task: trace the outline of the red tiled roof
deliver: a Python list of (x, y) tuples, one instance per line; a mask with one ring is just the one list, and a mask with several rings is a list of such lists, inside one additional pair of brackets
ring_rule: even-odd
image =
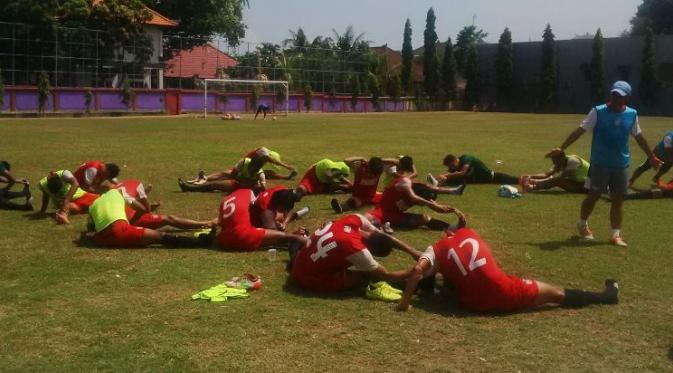
[[(401, 52), (394, 50), (385, 45), (378, 47), (372, 47), (371, 49), (373, 52), (384, 56), (389, 69), (395, 69), (402, 65), (402, 57)], [(412, 79), (415, 81), (423, 81), (423, 66), (418, 60), (414, 59), (412, 61)]]
[[(177, 27), (178, 23), (162, 15), (156, 11), (146, 6), (144, 6), (147, 11), (151, 13), (151, 18), (144, 24), (165, 27)], [(92, 6), (100, 5), (103, 0), (93, 0)]]
[(216, 73), (218, 68), (225, 68), (235, 66), (239, 63), (230, 56), (211, 45), (207, 45), (196, 47), (190, 50), (185, 50), (177, 52), (165, 65), (165, 77), (179, 77), (188, 78), (197, 75), (201, 78), (216, 78)]

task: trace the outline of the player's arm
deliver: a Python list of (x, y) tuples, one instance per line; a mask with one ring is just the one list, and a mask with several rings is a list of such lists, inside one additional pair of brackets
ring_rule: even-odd
[(426, 273), (430, 268), (431, 264), (428, 260), (424, 258), (420, 258), (414, 267), (410, 271), (407, 281), (406, 286), (399, 304), (398, 303), (397, 310), (400, 311), (407, 311), (411, 306), (410, 302), (412, 297), (415, 293), (419, 282), (423, 277), (424, 273)]
[(458, 171), (452, 172), (448, 172), (445, 176), (447, 180), (460, 178), (464, 178), (468, 173), (470, 169), (471, 166), (468, 164), (466, 164), (462, 166), (462, 168)]
[(407, 179), (402, 182), (402, 184), (398, 184), (396, 187), (400, 188), (399, 190), (406, 195), (407, 198), (414, 204), (427, 207), (437, 212), (442, 213), (449, 213), (455, 210), (450, 207), (439, 204), (434, 201), (427, 200), (415, 194), (411, 186), (411, 181)]
[(649, 146), (646, 140), (642, 134), (642, 132), (638, 132), (638, 133), (634, 135), (636, 141), (640, 147), (647, 156), (650, 164), (652, 168), (657, 169), (661, 166), (662, 162), (654, 153)]
[(42, 191), (42, 199), (41, 206), (40, 210), (35, 214), (39, 215), (43, 215), (45, 214), (49, 204), (50, 198), (49, 194), (43, 190)]
[(399, 163), (399, 159), (393, 158), (383, 158), (382, 161), (386, 167), (387, 166), (398, 165)]
[(367, 160), (363, 157), (350, 157), (345, 159), (344, 158), (344, 163), (345, 163), (352, 169), (354, 169), (357, 165), (362, 163), (366, 161)]
[(406, 270), (388, 271), (384, 266), (378, 265), (375, 269), (369, 272), (370, 277), (380, 280), (384, 281), (391, 282), (401, 281), (407, 279), (411, 272), (411, 270)]
[(409, 245), (404, 242), (393, 236), (390, 236), (392, 240), (394, 243), (394, 247), (409, 254), (414, 260), (418, 260), (422, 254), (422, 253), (418, 251)]
[(70, 207), (70, 203), (74, 195), (79, 187), (79, 184), (77, 180), (74, 176), (69, 175), (62, 178), (66, 183), (70, 184), (70, 188), (68, 192), (65, 196), (63, 200), (59, 211), (68, 214)]
[(263, 228), (268, 229), (278, 230), (278, 228), (275, 219), (274, 213), (271, 209), (266, 209), (261, 212), (261, 213), (260, 217), (262, 225)]
[(127, 198), (127, 202), (131, 208), (132, 208), (137, 212), (129, 222), (132, 226), (135, 222), (139, 220), (142, 215), (148, 212), (143, 205), (143, 204), (132, 198), (128, 199)]
[(269, 163), (277, 165), (286, 169), (290, 171), (294, 171), (295, 169), (296, 168), (283, 162), (278, 160), (273, 159), (270, 155), (266, 155), (265, 157), (265, 161)]
[(1, 176), (5, 176), (3, 177), (6, 178), (6, 184), (5, 189), (9, 190), (17, 181), (9, 171), (5, 170), (4, 171)]

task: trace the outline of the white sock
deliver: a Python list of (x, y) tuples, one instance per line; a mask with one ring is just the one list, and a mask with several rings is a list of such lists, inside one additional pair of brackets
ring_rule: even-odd
[(587, 220), (579, 219), (577, 224), (579, 225), (577, 226), (583, 227), (587, 227), (588, 223), (588, 221)]
[(612, 238), (621, 236), (621, 233), (620, 229), (612, 229)]

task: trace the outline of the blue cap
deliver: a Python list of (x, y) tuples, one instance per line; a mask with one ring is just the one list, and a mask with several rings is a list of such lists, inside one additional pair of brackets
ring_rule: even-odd
[(616, 93), (623, 97), (626, 96), (630, 96), (631, 94), (631, 86), (625, 81), (616, 81), (613, 85), (610, 91), (610, 93)]

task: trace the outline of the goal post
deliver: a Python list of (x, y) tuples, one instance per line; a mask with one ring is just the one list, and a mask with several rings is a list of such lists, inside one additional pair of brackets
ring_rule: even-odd
[(204, 79), (204, 101), (203, 106), (204, 118), (207, 118), (208, 106), (208, 90), (209, 82), (211, 86), (218, 84), (218, 83), (226, 87), (227, 84), (240, 84), (259, 85), (263, 86), (270, 85), (281, 85), (285, 90), (285, 115), (287, 116), (289, 113), (289, 81), (265, 80), (256, 80), (234, 79)]

